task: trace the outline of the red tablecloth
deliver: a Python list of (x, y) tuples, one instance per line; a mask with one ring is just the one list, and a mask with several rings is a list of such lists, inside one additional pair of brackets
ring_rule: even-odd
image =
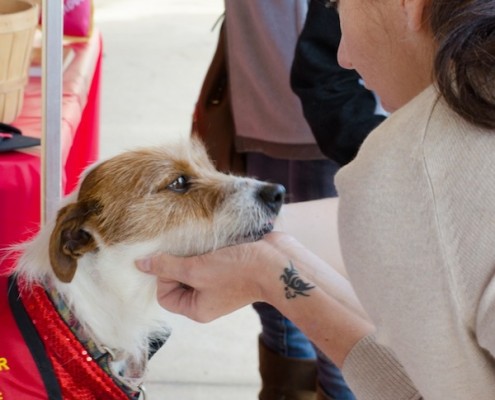
[[(99, 105), (102, 46), (101, 35), (96, 31), (87, 43), (72, 44), (75, 51), (75, 57), (64, 73), (63, 84), (61, 148), (62, 146), (63, 186), (65, 193), (72, 191), (77, 183), (80, 172), (90, 163), (98, 158), (99, 128)], [(40, 219), (40, 159), (41, 149), (37, 147), (22, 150), (0, 153), (0, 251), (8, 246), (26, 240), (38, 231)], [(42, 104), (41, 77), (31, 77), (26, 87), (23, 109), (20, 116), (11, 124), (22, 130), (25, 136), (41, 137), (41, 110)]]

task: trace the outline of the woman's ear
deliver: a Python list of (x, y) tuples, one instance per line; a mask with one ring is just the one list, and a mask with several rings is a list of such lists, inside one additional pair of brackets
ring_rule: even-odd
[(430, 0), (401, 0), (403, 9), (406, 17), (407, 23), (408, 28), (412, 31), (417, 32), (425, 28), (426, 15), (426, 11), (429, 1)]

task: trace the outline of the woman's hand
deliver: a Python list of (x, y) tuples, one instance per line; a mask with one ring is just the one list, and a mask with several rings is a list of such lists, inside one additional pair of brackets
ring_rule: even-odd
[(171, 312), (182, 314), (198, 322), (208, 322), (238, 309), (253, 302), (264, 300), (262, 293), (260, 281), (265, 278), (261, 272), (270, 260), (275, 260), (279, 254), (271, 245), (263, 241), (239, 245), (220, 249), (205, 255), (190, 257), (176, 257), (165, 254), (161, 254), (136, 262), (137, 266), (141, 271), (153, 274), (157, 276), (158, 291), (157, 295), (159, 304)]
[(208, 322), (257, 301), (264, 301), (276, 307), (302, 330), (324, 352), (339, 366), (357, 341), (374, 331), (374, 327), (368, 320), (348, 282), (341, 275), (286, 233), (273, 232), (260, 241), (225, 248), (199, 256), (183, 258), (162, 254), (136, 262), (139, 269), (157, 276), (158, 298), (160, 305), (172, 312), (179, 313), (199, 322)]

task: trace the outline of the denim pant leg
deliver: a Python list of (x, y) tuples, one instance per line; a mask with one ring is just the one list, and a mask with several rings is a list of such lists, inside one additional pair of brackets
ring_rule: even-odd
[(348, 387), (341, 372), (319, 349), (315, 347), (315, 350), (317, 354), (317, 372), (318, 382), (322, 390), (330, 397), (335, 400), (356, 400), (355, 396)]
[(307, 338), (291, 321), (286, 318), (276, 309), (267, 303), (257, 302), (252, 305), (259, 315), (262, 327), (261, 339), (266, 346), (273, 351), (281, 356), (308, 360), (309, 359), (316, 360), (317, 355), (312, 344)]
[[(354, 397), (348, 388), (339, 369), (326, 357), (318, 351), (300, 330), (296, 326), (273, 307), (265, 303), (256, 303), (252, 305), (259, 315), (262, 326), (261, 338), (267, 347), (279, 354), (288, 357), (304, 359), (313, 359), (317, 358), (318, 378), (320, 385), (327, 395), (337, 400), (354, 400)], [(247, 159), (247, 167), (248, 175), (282, 184), (286, 187), (288, 202), (311, 200), (337, 196), (333, 181), (334, 176), (338, 169), (338, 165), (330, 160), (294, 161), (274, 159), (260, 154), (249, 153)]]

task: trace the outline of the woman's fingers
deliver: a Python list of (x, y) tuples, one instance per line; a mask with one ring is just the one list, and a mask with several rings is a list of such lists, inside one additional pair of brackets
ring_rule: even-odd
[(142, 259), (137, 260), (136, 263), (137, 268), (143, 272), (152, 274), (160, 277), (177, 278), (181, 277), (175, 275), (181, 275), (181, 271), (184, 271), (184, 269), (181, 265), (184, 263), (185, 259), (181, 257), (177, 257), (163, 253), (159, 254)]
[(137, 268), (144, 272), (157, 276), (157, 297), (160, 305), (172, 312), (179, 313), (199, 322), (207, 322), (229, 313), (258, 299), (253, 293), (253, 279), (256, 275), (249, 272), (252, 257), (246, 257), (246, 249), (239, 246), (230, 248), (221, 249), (205, 255), (190, 257), (176, 257), (166, 254), (159, 254), (146, 259), (136, 261)]

